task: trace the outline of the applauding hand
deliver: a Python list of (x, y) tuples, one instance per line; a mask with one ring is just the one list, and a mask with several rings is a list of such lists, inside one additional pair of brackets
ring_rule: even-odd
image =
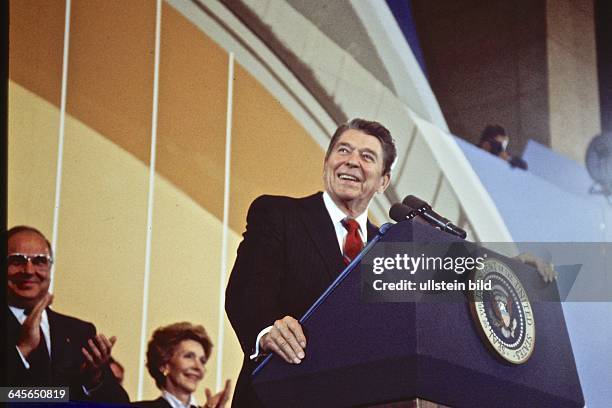
[(17, 346), (24, 357), (27, 358), (33, 350), (37, 348), (41, 340), (44, 341), (39, 334), (41, 333), (40, 326), (42, 317), (42, 313), (51, 303), (53, 299), (53, 295), (47, 293), (32, 309), (24, 321), (21, 327), (21, 331)]
[(231, 394), (231, 380), (226, 380), (224, 389), (214, 395), (213, 395), (211, 390), (207, 387), (205, 391), (207, 401), (203, 408), (224, 408)]
[(82, 348), (82, 353), (85, 357), (85, 361), (81, 371), (86, 377), (86, 384), (87, 388), (93, 388), (100, 384), (102, 380), (102, 374), (103, 370), (109, 363), (111, 356), (111, 352), (116, 340), (114, 336), (109, 339), (103, 334), (98, 334), (93, 338), (88, 340), (87, 346)]

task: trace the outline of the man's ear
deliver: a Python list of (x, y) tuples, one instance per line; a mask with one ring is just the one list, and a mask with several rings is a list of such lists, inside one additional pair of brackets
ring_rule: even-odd
[(378, 193), (382, 193), (386, 190), (390, 183), (391, 178), (391, 174), (390, 172), (382, 176), (382, 179), (381, 184), (378, 190), (377, 191)]

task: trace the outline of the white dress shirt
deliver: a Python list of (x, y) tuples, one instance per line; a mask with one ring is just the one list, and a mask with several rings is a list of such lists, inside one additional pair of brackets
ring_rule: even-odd
[(172, 408), (184, 408), (197, 407), (199, 406), (193, 394), (190, 395), (190, 399), (187, 405), (183, 404), (178, 398), (166, 390), (162, 390), (162, 398), (164, 398)]
[[(341, 253), (342, 253), (348, 232), (341, 221), (349, 218), (334, 202), (327, 192), (323, 192), (323, 201), (333, 223)], [(354, 218), (359, 225), (359, 233), (364, 245), (367, 240), (367, 209), (363, 213)]]

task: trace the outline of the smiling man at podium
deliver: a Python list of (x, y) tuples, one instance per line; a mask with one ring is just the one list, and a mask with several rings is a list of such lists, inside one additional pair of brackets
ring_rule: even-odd
[(233, 406), (250, 407), (260, 405), (250, 383), (250, 375), (258, 358), (269, 353), (275, 353), (289, 363), (299, 364), (307, 353), (307, 340), (298, 319), (376, 233), (377, 228), (367, 220), (367, 210), (374, 194), (384, 192), (390, 183), (392, 165), (396, 157), (396, 149), (390, 133), (381, 123), (361, 119), (355, 119), (338, 127), (331, 140), (324, 160), (323, 179), (325, 191), (303, 198), (294, 198), (278, 196), (260, 196), (250, 206), (247, 217), (247, 224), (226, 292), (226, 311), (245, 354), (243, 366), (237, 383)]

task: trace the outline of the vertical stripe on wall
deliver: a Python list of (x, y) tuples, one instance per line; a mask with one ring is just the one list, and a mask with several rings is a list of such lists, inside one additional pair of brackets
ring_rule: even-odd
[(145, 267), (143, 281), (142, 314), (140, 344), (138, 382), (137, 395), (136, 400), (142, 400), (145, 368), (145, 361), (147, 334), (148, 304), (151, 257), (151, 248), (152, 228), (154, 189), (155, 181), (155, 164), (156, 154), (157, 132), (158, 97), (159, 69), (160, 39), (161, 31), (161, 12), (162, 0), (157, 0), (156, 11), (155, 43), (153, 93), (152, 117), (151, 128), (151, 145), (149, 171), (148, 204), (147, 215), (147, 228), (145, 258)]
[(217, 360), (216, 383), (216, 390), (221, 389), (222, 385), (223, 352), (224, 336), (224, 317), (225, 313), (224, 309), (227, 266), (227, 255), (229, 212), (230, 186), (231, 143), (232, 123), (233, 93), (234, 61), (234, 54), (230, 51), (228, 63), (228, 82), (227, 87), (228, 91), (227, 100), (226, 129), (225, 163), (224, 176), (223, 226), (222, 233), (221, 258), (219, 286), (218, 332), (217, 339)]
[[(58, 150), (56, 170), (56, 177), (55, 196), (53, 218), (52, 241), (51, 245), (53, 250), (54, 256), (57, 256), (57, 247), (58, 225), (61, 187), (63, 160), (64, 140), (65, 120), (66, 108), (67, 86), (68, 59), (69, 49), (70, 22), (71, 0), (66, 0), (65, 13), (65, 21), (62, 68), (61, 93), (60, 110), (60, 120), (58, 138)], [(54, 267), (51, 272), (50, 285), (49, 289), (52, 293), (54, 282)]]

